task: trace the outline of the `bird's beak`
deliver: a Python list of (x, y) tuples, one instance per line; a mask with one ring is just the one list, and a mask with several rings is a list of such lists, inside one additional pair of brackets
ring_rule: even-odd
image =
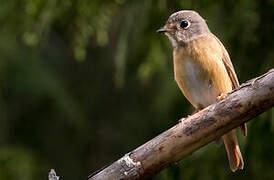
[(156, 32), (160, 33), (164, 33), (168, 31), (167, 28), (161, 27), (163, 28), (158, 29)]

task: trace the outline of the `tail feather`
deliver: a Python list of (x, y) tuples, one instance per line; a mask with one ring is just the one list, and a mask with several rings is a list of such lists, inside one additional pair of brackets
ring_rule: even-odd
[(226, 134), (222, 137), (224, 142), (227, 153), (230, 166), (231, 170), (234, 172), (239, 169), (243, 169), (244, 167), (244, 163), (240, 150), (238, 143), (237, 137), (236, 135), (236, 131), (235, 129)]
[(241, 129), (244, 136), (247, 136), (247, 124), (245, 123), (241, 125)]

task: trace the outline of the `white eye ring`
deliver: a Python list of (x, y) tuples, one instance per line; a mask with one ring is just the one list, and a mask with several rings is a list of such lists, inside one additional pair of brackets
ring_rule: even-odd
[(190, 28), (188, 27), (192, 24), (187, 20), (183, 20), (180, 24), (180, 26), (183, 30), (184, 29)]

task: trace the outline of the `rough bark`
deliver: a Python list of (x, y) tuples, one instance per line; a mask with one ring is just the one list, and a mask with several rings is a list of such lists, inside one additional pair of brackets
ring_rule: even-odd
[(257, 116), (268, 109), (274, 106), (274, 69), (271, 69), (270, 71), (263, 75), (247, 82), (243, 84), (238, 88), (229, 94), (226, 98), (219, 102), (211, 105), (195, 114), (186, 118), (182, 118), (178, 124), (146, 143), (129, 153), (109, 166), (98, 171), (87, 178), (90, 180), (141, 179), (146, 179), (151, 177), (163, 169), (179, 161), (196, 150), (216, 139), (247, 121)]

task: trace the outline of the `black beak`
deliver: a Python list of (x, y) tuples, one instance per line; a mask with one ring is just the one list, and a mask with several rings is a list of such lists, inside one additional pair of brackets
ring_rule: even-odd
[(155, 32), (162, 33), (167, 32), (167, 29), (165, 28), (161, 28), (159, 29)]

